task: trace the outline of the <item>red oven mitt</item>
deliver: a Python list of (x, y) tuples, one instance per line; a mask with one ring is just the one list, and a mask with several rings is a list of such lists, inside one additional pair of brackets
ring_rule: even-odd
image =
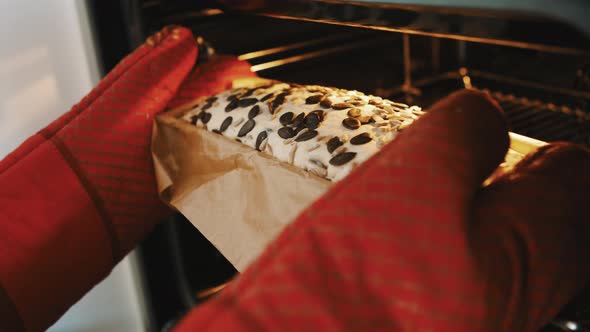
[(501, 178), (481, 192), (475, 202), (472, 242), (481, 273), (496, 278), (487, 284), (486, 298), (492, 314), (503, 319), (498, 322), (498, 331), (535, 331), (550, 318), (584, 286), (589, 286), (590, 265), (588, 261), (590, 250), (590, 149), (568, 143), (555, 143), (543, 147), (517, 165), (515, 170)]
[(31, 138), (0, 163), (0, 290), (0, 331), (38, 331), (47, 327), (97, 282), (108, 274), (111, 269), (155, 223), (157, 217), (166, 213), (166, 207), (158, 200), (150, 158), (151, 118), (164, 108), (195, 63), (198, 48), (189, 29), (171, 27), (157, 33), (126, 58), (84, 98), (68, 112)]
[[(197, 55), (197, 46), (190, 31), (184, 28), (168, 27), (154, 35), (127, 57), (72, 109), (39, 133), (30, 138), (0, 163), (0, 331), (39, 331), (49, 326), (91, 287), (107, 275), (115, 264), (169, 211), (158, 199), (150, 152), (150, 140), (153, 116), (164, 109), (171, 101), (177, 103), (204, 94), (219, 92), (227, 88), (234, 78), (253, 75), (248, 64), (231, 57), (221, 57), (192, 71)], [(172, 100), (180, 88), (179, 97)]]
[(495, 102), (484, 94), (464, 90), (441, 101), (411, 127), (306, 210), (269, 246), (260, 258), (217, 297), (194, 310), (179, 325), (175, 331), (370, 331), (375, 330), (409, 332), (424, 331), (448, 332), (505, 331), (533, 332), (546, 323), (590, 278), (589, 266), (590, 213), (587, 208), (590, 204), (590, 151), (573, 145), (552, 145), (530, 158), (511, 174), (482, 191), (481, 184), (503, 159), (509, 144), (506, 124)]
[(248, 62), (238, 60), (235, 56), (219, 55), (215, 55), (205, 63), (195, 67), (187, 77), (174, 97), (169, 103), (167, 108), (174, 108), (190, 102), (200, 97), (206, 97), (220, 93), (231, 88), (234, 80), (242, 78), (254, 77), (258, 76), (251, 71), (251, 66)]

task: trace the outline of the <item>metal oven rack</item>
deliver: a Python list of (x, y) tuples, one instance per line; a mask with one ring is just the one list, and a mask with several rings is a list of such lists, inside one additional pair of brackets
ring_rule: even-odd
[[(420, 95), (407, 95), (402, 87), (381, 91), (380, 95), (387, 95), (392, 98), (410, 101), (422, 106), (427, 107), (435, 101), (456, 90), (464, 88), (483, 90), (491, 94), (498, 102), (502, 108), (509, 122), (511, 131), (547, 142), (558, 141), (567, 141), (583, 145), (590, 146), (590, 113), (580, 107), (585, 106), (590, 99), (590, 94), (562, 89), (553, 89), (492, 74), (476, 71), (471, 72), (463, 67), (457, 71), (448, 72), (433, 78), (417, 81), (414, 86), (418, 89)], [(537, 99), (528, 97), (522, 92), (523, 88), (535, 91), (537, 95), (553, 94), (552, 98), (557, 98), (557, 94), (564, 104), (556, 104), (551, 101)]]
[[(411, 71), (406, 69), (412, 67), (411, 60), (404, 58), (404, 83), (392, 88), (375, 87), (373, 91), (364, 91), (381, 96), (417, 104), (426, 108), (439, 99), (456, 90), (467, 88), (487, 91), (497, 100), (504, 111), (513, 132), (548, 142), (557, 141), (565, 141), (590, 146), (590, 112), (585, 107), (590, 104), (590, 93), (563, 88), (557, 88), (476, 70), (461, 68), (415, 81), (411, 80)], [(291, 65), (317, 58), (385, 42), (387, 39), (382, 37), (348, 43), (344, 46), (332, 46), (326, 41), (325, 49), (309, 51), (305, 49), (309, 45), (317, 45), (325, 41), (323, 39), (282, 46), (241, 55), (240, 59), (255, 61), (252, 69), (261, 75), (265, 75), (265, 71), (274, 68)], [(289, 51), (288, 57), (280, 57), (284, 51)], [(271, 55), (275, 57), (261, 61), (259, 60)], [(409, 52), (404, 51), (402, 57), (409, 56)], [(538, 99), (534, 96), (544, 96), (545, 100)], [(337, 37), (330, 40), (338, 42)]]
[(546, 141), (567, 141), (590, 146), (590, 122), (588, 118), (588, 114), (579, 114), (574, 110), (566, 106), (557, 106), (553, 104), (545, 104), (537, 100), (530, 100), (526, 98), (517, 98), (512, 95), (505, 95), (498, 92), (491, 94), (498, 100), (509, 120), (513, 131), (528, 136), (540, 139)]

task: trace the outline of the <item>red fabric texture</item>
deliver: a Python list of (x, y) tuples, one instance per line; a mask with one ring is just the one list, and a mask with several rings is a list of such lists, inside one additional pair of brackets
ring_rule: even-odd
[[(502, 302), (494, 303), (493, 307), (500, 310), (498, 317), (504, 318), (500, 327), (505, 331), (534, 331), (550, 317), (555, 315), (557, 309), (579, 292), (581, 286), (589, 286), (590, 266), (587, 262), (590, 252), (588, 241), (590, 234), (590, 214), (587, 209), (590, 204), (590, 150), (580, 146), (564, 143), (556, 143), (544, 147), (520, 163), (515, 171), (498, 180), (481, 192), (476, 202), (475, 213), (477, 222), (474, 226), (474, 244), (482, 273), (494, 276), (496, 282), (488, 284), (486, 299), (499, 298)], [(500, 314), (510, 312), (509, 316)]]
[[(590, 274), (584, 260), (590, 250), (585, 244), (589, 234), (588, 196), (590, 151), (573, 145), (553, 145), (527, 161), (512, 174), (482, 190), (481, 184), (503, 158), (508, 146), (506, 124), (496, 104), (485, 94), (464, 90), (438, 103), (424, 116), (310, 207), (282, 232), (257, 261), (225, 289), (222, 294), (194, 310), (177, 326), (176, 331), (262, 331), (364, 331), (377, 330), (411, 332), (535, 331), (553, 317), (572, 295), (589, 280)], [(560, 176), (571, 170), (565, 181)]]
[(11, 316), (0, 319), (0, 331), (39, 331), (45, 329), (96, 283), (106, 276), (117, 261), (125, 255), (168, 209), (158, 200), (150, 155), (150, 136), (153, 115), (163, 110), (195, 63), (197, 47), (190, 30), (169, 26), (148, 39), (145, 44), (123, 60), (98, 86), (68, 112), (39, 133), (26, 141), (0, 163), (0, 289), (0, 310)]
[[(0, 175), (0, 217), (2, 221), (0, 236), (1, 253), (0, 260), (0, 283), (5, 289), (23, 320), (28, 331), (39, 331), (46, 327), (80, 297), (91, 285), (88, 281), (95, 282), (106, 276), (113, 264), (109, 237), (102, 220), (76, 175), (54, 145), (46, 141)], [(19, 331), (13, 328), (3, 328), (2, 331)], [(4, 316), (0, 323), (1, 328), (4, 321)]]
[(178, 92), (168, 105), (168, 108), (174, 108), (190, 102), (200, 97), (207, 97), (231, 88), (234, 80), (241, 78), (256, 77), (256, 74), (251, 71), (251, 67), (248, 62), (238, 60), (233, 56), (215, 56), (203, 65), (196, 66), (187, 77), (181, 86)]
[[(232, 57), (220, 57), (192, 71), (197, 55), (197, 47), (189, 30), (177, 27), (168, 27), (150, 37), (145, 43), (124, 59), (85, 97), (68, 112), (26, 141), (0, 163), (0, 255), (0, 331), (39, 331), (47, 327), (97, 282), (107, 275), (112, 268), (169, 210), (158, 200), (150, 152), (152, 117), (164, 109), (175, 95), (175, 103), (222, 91), (230, 86), (235, 78), (252, 76), (249, 65)], [(181, 82), (186, 90), (178, 93)]]
[(0, 160), (0, 173), (2, 173), (24, 157), (45, 141), (44, 137), (39, 134), (35, 134), (23, 142), (18, 148), (7, 155), (4, 159)]
[(73, 160), (83, 172), (94, 194), (100, 199), (97, 203), (101, 205), (113, 226), (115, 235), (115, 260), (121, 259), (153, 226), (170, 211), (159, 199), (156, 188), (154, 171), (151, 162), (150, 141), (153, 116), (165, 108), (196, 61), (197, 47), (190, 31), (183, 28), (172, 28), (157, 34), (154, 46), (146, 44), (138, 49), (151, 48), (137, 62), (120, 77), (112, 82), (95, 100), (60, 129), (54, 136), (70, 151)]
[(21, 318), (14, 304), (8, 295), (5, 289), (0, 286), (0, 318), (2, 319), (1, 326), (3, 330), (10, 331), (14, 331), (18, 332), (24, 330), (24, 323)]

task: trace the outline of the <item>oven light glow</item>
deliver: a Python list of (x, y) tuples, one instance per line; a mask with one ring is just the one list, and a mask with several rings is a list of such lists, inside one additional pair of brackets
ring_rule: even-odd
[(566, 328), (567, 328), (572, 331), (578, 331), (579, 329), (579, 327), (577, 323), (570, 321), (569, 321), (565, 323)]
[(465, 88), (470, 89), (472, 88), (472, 85), (471, 80), (469, 76), (465, 76), (461, 79), (463, 80), (463, 85), (464, 83)]

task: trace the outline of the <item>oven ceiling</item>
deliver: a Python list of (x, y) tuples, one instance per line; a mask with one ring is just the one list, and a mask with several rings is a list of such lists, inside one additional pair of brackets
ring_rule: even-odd
[(588, 20), (588, 13), (590, 13), (590, 1), (586, 0), (520, 0), (516, 1), (512, 0), (381, 0), (377, 1), (361, 0), (348, 1), (344, 0), (326, 1), (326, 2), (357, 3), (367, 3), (387, 5), (433, 6), (437, 7), (485, 10), (495, 10), (515, 12), (530, 14), (543, 17), (550, 17), (572, 25), (584, 32), (588, 36), (590, 36), (590, 20)]

